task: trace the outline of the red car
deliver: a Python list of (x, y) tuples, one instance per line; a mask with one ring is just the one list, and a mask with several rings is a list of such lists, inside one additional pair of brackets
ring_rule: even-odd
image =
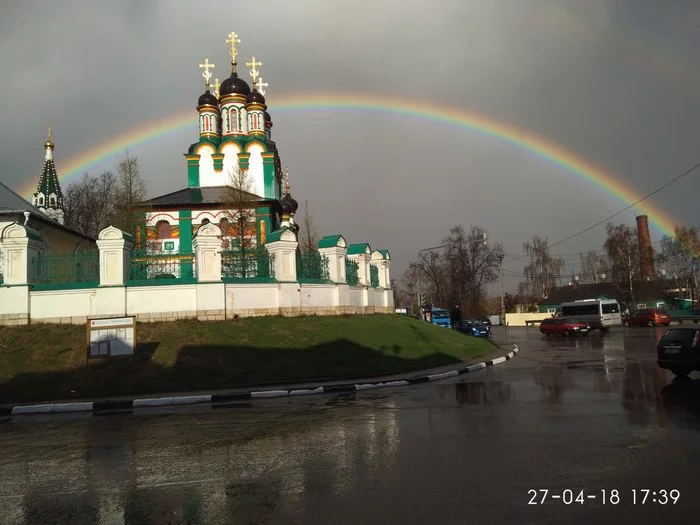
[(669, 326), (671, 320), (666, 310), (662, 308), (648, 308), (634, 311), (632, 315), (623, 317), (623, 322), (624, 326), (647, 326), (652, 327), (658, 325)]
[(589, 335), (590, 329), (590, 324), (583, 322), (579, 322), (573, 319), (559, 318), (550, 318), (541, 322), (540, 327), (540, 332), (548, 336), (552, 334), (572, 335), (577, 334)]

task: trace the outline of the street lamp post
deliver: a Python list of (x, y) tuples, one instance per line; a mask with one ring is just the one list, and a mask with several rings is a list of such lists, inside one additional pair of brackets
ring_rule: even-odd
[(505, 325), (505, 308), (504, 297), (503, 274), (503, 263), (504, 255), (501, 251), (497, 255), (499, 261), (500, 277), (501, 301), (501, 323)]

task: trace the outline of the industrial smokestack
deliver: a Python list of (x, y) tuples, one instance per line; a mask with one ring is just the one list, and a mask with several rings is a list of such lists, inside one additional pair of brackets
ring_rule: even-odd
[(648, 217), (645, 215), (636, 216), (640, 264), (642, 280), (650, 280), (655, 278), (655, 267), (653, 257), (653, 252), (648, 224)]

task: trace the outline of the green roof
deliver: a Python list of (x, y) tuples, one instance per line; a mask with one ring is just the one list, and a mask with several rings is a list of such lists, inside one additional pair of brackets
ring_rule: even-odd
[(390, 260), (390, 254), (388, 250), (384, 249), (380, 250), (378, 250), (386, 260)]
[(348, 247), (347, 254), (349, 255), (358, 254), (362, 254), (366, 253), (369, 249), (369, 244), (367, 243), (359, 243), (357, 244), (353, 244)]
[(280, 241), (282, 234), (286, 231), (290, 229), (286, 227), (284, 227), (284, 228), (276, 230), (273, 231), (268, 234), (267, 238), (266, 243)]
[(319, 240), (318, 244), (318, 248), (325, 248), (336, 247), (339, 241), (342, 237), (342, 235), (338, 234), (336, 235), (331, 235), (325, 236)]

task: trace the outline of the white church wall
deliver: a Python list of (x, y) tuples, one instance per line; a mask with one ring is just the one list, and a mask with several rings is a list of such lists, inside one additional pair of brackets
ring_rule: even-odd
[(214, 163), (212, 155), (215, 151), (213, 147), (207, 144), (199, 147), (196, 152), (196, 153), (200, 155), (199, 164), (199, 184), (201, 187), (216, 186), (223, 185), (221, 173), (217, 173), (214, 168)]
[(239, 166), (238, 154), (242, 151), (234, 142), (230, 142), (221, 147), (221, 153), (224, 154), (222, 173), (219, 176), (222, 182), (216, 185), (227, 185), (231, 176)]
[(95, 303), (96, 289), (92, 289), (30, 291), (30, 309), (32, 322), (39, 322), (69, 324), (82, 324), (86, 322), (88, 317), (96, 315)]
[(250, 154), (249, 158), (248, 169), (249, 178), (253, 185), (253, 193), (260, 196), (265, 196), (263, 160), (261, 155), (263, 151), (263, 146), (257, 143), (253, 143), (245, 149)]
[(257, 283), (253, 284), (225, 284), (225, 306), (227, 318), (266, 315), (275, 315), (279, 314), (280, 301), (280, 285), (277, 283)]
[(335, 285), (330, 286), (326, 284), (307, 284), (305, 283), (300, 285), (300, 303), (301, 313), (314, 313), (320, 315), (337, 313), (337, 291)]
[(190, 317), (195, 317), (197, 308), (196, 285), (192, 284), (182, 284), (178, 285), (149, 286), (127, 287), (127, 315), (135, 315), (138, 320), (164, 320), (161, 318)]
[(349, 286), (348, 306), (355, 307), (361, 307), (365, 306), (364, 297), (365, 299), (365, 292), (364, 287)]
[(12, 286), (10, 287), (0, 287), (0, 325), (12, 325), (27, 324), (30, 315), (29, 286)]

